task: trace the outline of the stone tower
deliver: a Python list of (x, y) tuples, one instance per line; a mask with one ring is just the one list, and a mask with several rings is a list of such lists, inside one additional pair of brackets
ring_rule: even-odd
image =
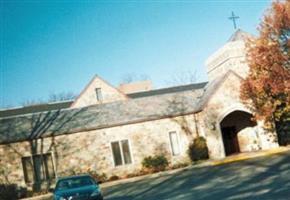
[(240, 29), (238, 29), (230, 38), (225, 45), (212, 54), (206, 61), (207, 70), (208, 78), (210, 82), (215, 79), (224, 74), (228, 71), (231, 70), (235, 72), (242, 77), (245, 77), (248, 71), (248, 67), (246, 63), (245, 56), (245, 39), (250, 37), (254, 37), (247, 33), (245, 32)]

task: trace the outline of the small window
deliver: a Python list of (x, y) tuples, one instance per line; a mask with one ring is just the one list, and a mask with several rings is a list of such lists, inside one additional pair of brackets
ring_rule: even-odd
[(110, 145), (112, 145), (113, 156), (114, 158), (114, 162), (116, 166), (121, 165), (122, 165), (122, 160), (121, 151), (120, 147), (119, 142), (114, 142)]
[(45, 180), (44, 168), (43, 164), (43, 160), (42, 156), (45, 156), (43, 155), (35, 155), (31, 158), (33, 158), (33, 162), (35, 175), (35, 182), (40, 182)]
[(44, 156), (43, 159), (44, 157), (43, 163), (44, 161), (45, 172), (46, 176), (48, 179), (52, 179), (55, 178), (55, 175), (53, 163), (52, 154), (46, 154), (45, 158)]
[(129, 146), (129, 144), (128, 140), (123, 140), (121, 141), (112, 142), (111, 144), (114, 161), (115, 166), (117, 166), (126, 164), (130, 164), (132, 163), (131, 154)]
[(96, 88), (95, 90), (96, 94), (96, 97), (97, 101), (102, 101), (103, 100), (101, 88)]
[(122, 148), (122, 149), (124, 161), (125, 164), (129, 164), (132, 163), (131, 158), (129, 146), (128, 140), (123, 140), (122, 142), (121, 140)]
[(170, 142), (172, 151), (172, 155), (179, 155), (180, 153), (179, 141), (178, 134), (175, 132), (169, 132)]
[(32, 157), (23, 157), (22, 160), (23, 169), (24, 173), (24, 178), (26, 183), (32, 183), (34, 179), (34, 174), (33, 170)]
[(55, 171), (54, 171), (52, 155), (51, 153), (47, 153), (45, 154), (40, 154), (22, 158), (22, 162), (24, 173), (25, 182), (28, 183), (36, 182), (40, 182), (53, 179), (55, 178)]

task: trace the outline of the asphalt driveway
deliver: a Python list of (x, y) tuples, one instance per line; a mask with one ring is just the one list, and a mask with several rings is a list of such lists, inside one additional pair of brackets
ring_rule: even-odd
[(223, 165), (200, 168), (190, 168), (176, 173), (155, 178), (148, 178), (135, 182), (125, 183), (104, 188), (105, 199), (108, 200), (202, 200), (213, 200), (217, 199), (228, 200), (246, 199), (265, 200), (290, 200), (290, 150), (282, 154), (256, 158), (244, 161)]

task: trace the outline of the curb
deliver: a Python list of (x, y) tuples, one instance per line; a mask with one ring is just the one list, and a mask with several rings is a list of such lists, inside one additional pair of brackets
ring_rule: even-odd
[(199, 168), (210, 166), (213, 161), (214, 160), (205, 160), (200, 163), (196, 164), (189, 164), (188, 166), (176, 169), (165, 171), (158, 172), (156, 173), (143, 175), (135, 177), (124, 179), (117, 180), (115, 181), (107, 182), (100, 184), (101, 188), (106, 188), (112, 186), (119, 185), (117, 184), (129, 183), (142, 180), (147, 179), (155, 178), (169, 175), (184, 171), (186, 171), (190, 169)]
[(150, 174), (124, 179), (108, 182), (101, 184), (101, 188), (106, 188), (112, 186), (119, 185), (117, 184), (129, 183), (141, 180), (146, 179), (154, 178), (168, 175), (177, 173), (183, 171), (189, 170), (190, 169), (199, 168), (211, 166), (215, 166), (222, 165), (235, 162), (246, 160), (253, 158), (259, 157), (270, 156), (276, 154), (284, 153), (285, 152), (290, 151), (290, 146), (286, 146), (288, 147), (281, 147), (273, 148), (268, 150), (262, 151), (253, 152), (249, 152), (245, 154), (239, 155), (235, 155), (231, 157), (227, 157), (220, 160), (208, 160), (204, 161), (201, 163), (193, 165), (190, 165), (186, 167), (177, 169)]
[(100, 184), (101, 188), (104, 188), (116, 185), (125, 183), (129, 183), (137, 181), (146, 179), (155, 178), (172, 174), (182, 171), (186, 170), (193, 166), (189, 166), (185, 167), (172, 170), (164, 171), (151, 174), (143, 175), (135, 177), (124, 179), (117, 180), (115, 181), (107, 182)]
[(48, 193), (48, 194), (39, 195), (39, 196), (24, 198), (19, 199), (21, 200), (43, 200), (52, 199), (52, 193)]
[[(290, 148), (288, 147), (278, 147), (273, 149), (267, 150), (263, 152), (260, 151), (255, 153), (251, 152), (248, 153), (250, 154), (241, 155), (237, 155), (232, 157), (228, 157), (222, 160), (213, 161), (211, 164), (211, 166), (216, 166), (225, 164), (230, 163), (246, 160), (253, 158), (260, 157), (270, 156), (276, 154), (284, 153), (285, 152), (290, 151)], [(254, 154), (251, 154), (252, 153)]]

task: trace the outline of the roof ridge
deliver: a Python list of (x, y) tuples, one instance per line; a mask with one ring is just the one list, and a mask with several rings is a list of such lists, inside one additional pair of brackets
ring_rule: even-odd
[(156, 91), (166, 90), (176, 88), (189, 87), (187, 86), (201, 85), (209, 83), (206, 81), (204, 82), (194, 83), (182, 85), (173, 86), (161, 88), (151, 90), (147, 91), (137, 92), (128, 94), (128, 96), (132, 95), (132, 94), (147, 93), (151, 92)]
[(19, 109), (28, 108), (40, 106), (49, 105), (59, 104), (72, 102), (75, 100), (73, 99), (69, 100), (57, 101), (50, 102), (47, 102), (32, 104), (31, 105), (19, 106), (7, 108), (0, 109), (0, 112), (5, 111), (15, 110)]

